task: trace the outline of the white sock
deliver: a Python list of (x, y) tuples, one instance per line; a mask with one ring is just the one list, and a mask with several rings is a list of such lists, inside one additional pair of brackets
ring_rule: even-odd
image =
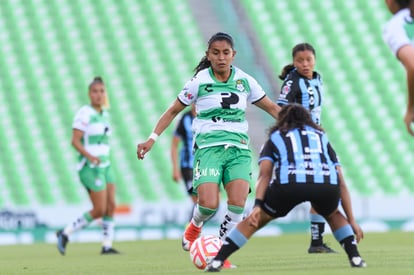
[(114, 230), (115, 224), (113, 220), (102, 220), (102, 230), (103, 228), (102, 234), (103, 232), (102, 246), (106, 249), (108, 249), (112, 247), (112, 245), (114, 237)]
[(79, 230), (85, 227), (90, 223), (84, 216), (84, 215), (78, 218), (74, 221), (70, 223), (64, 228), (63, 233), (68, 236), (74, 232)]
[(210, 209), (202, 207), (201, 207), (205, 213), (206, 214), (201, 213), (199, 204), (197, 204), (194, 208), (193, 212), (193, 216), (191, 220), (192, 223), (198, 227), (200, 227), (202, 226), (204, 221), (211, 217), (216, 211), (216, 209)]
[(224, 240), (229, 232), (243, 219), (243, 213), (239, 214), (229, 211), (227, 211), (226, 216), (225, 214), (224, 220), (220, 226), (219, 234), (221, 240)]

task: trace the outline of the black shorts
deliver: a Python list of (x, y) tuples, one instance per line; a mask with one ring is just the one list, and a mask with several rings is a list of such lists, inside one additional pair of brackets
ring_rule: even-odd
[(187, 191), (189, 195), (193, 195), (193, 169), (191, 168), (181, 168), (181, 172), (184, 183)]
[(303, 202), (307, 201), (311, 202), (313, 208), (322, 216), (328, 216), (337, 209), (340, 198), (340, 189), (339, 185), (323, 184), (301, 183), (282, 184), (274, 183), (268, 187), (267, 192), (266, 190), (264, 201), (261, 207), (267, 214), (275, 218), (286, 216), (295, 206)]

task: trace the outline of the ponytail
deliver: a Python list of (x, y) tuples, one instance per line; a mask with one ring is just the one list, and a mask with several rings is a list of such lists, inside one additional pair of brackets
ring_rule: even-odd
[(289, 64), (285, 66), (284, 66), (281, 73), (278, 77), (280, 78), (278, 79), (284, 80), (289, 73), (294, 69), (295, 69), (294, 65), (293, 64)]
[(196, 75), (198, 72), (211, 66), (211, 62), (207, 59), (207, 56), (204, 56), (200, 61), (198, 65), (194, 68), (194, 73), (195, 71), (194, 75)]

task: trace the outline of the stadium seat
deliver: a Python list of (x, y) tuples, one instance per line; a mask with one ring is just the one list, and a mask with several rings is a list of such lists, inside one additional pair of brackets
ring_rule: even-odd
[(401, 121), (402, 117), (401, 106), (404, 106), (404, 81), (401, 76), (402, 72), (381, 39), (381, 27), (390, 15), (382, 3), (377, 1), (262, 1), (242, 0), (266, 53), (277, 75), (283, 66), (291, 62), (291, 49), (296, 43), (309, 42), (316, 48), (317, 70), (322, 74), (325, 87), (325, 101), (322, 116), (322, 123), (339, 154), (348, 181), (354, 191), (364, 195), (380, 194), (397, 195), (408, 191), (412, 193), (411, 179), (414, 171), (409, 167), (411, 155), (403, 152), (412, 152), (414, 148)]
[[(32, 203), (51, 205), (61, 201), (72, 204), (80, 203), (86, 198), (75, 171), (76, 153), (70, 145), (72, 119), (78, 109), (88, 102), (87, 87), (94, 76), (100, 75), (104, 78), (109, 95), (114, 132), (112, 137), (114, 166), (117, 178), (118, 203), (129, 203), (136, 200), (157, 201), (163, 199), (182, 200), (187, 197), (183, 190), (173, 183), (170, 174), (169, 146), (172, 127), (162, 136), (148, 158), (143, 162), (137, 161), (135, 152), (136, 142), (145, 140), (159, 116), (176, 96), (184, 84), (192, 75), (191, 71), (198, 61), (203, 51), (200, 38), (186, 3), (182, 1), (153, 2), (149, 1), (106, 1), (92, 4), (87, 2), (59, 0), (47, 4), (43, 1), (31, 1), (27, 3), (18, 0), (5, 2), (0, 8), (0, 25), (4, 31), (0, 38), (2, 43), (1, 52), (5, 58), (0, 65), (6, 73), (2, 77), (1, 88), (8, 93), (1, 93), (3, 102), (8, 106), (3, 113), (8, 115), (2, 123), (9, 129), (3, 136), (8, 147), (3, 150), (9, 158), (2, 156), (0, 179), (7, 186), (0, 197), (0, 204), (8, 202), (18, 205), (28, 205)], [(198, 38), (191, 42), (187, 37)]]
[[(136, 201), (186, 200), (187, 196), (180, 186), (172, 183), (169, 150), (173, 126), (167, 129), (144, 161), (137, 161), (135, 151), (137, 142), (145, 140), (159, 117), (191, 76), (205, 50), (203, 41), (187, 2), (179, 0), (163, 1), (100, 1), (96, 2), (59, 0), (53, 1), (35, 0), (31, 1), (15, 0), (0, 4), (0, 66), (2, 73), (0, 80), (0, 101), (5, 104), (0, 110), (2, 131), (0, 137), (3, 142), (0, 166), (0, 183), (4, 187), (0, 194), (0, 205), (53, 205), (59, 203), (78, 204), (87, 200), (76, 173), (76, 153), (70, 144), (72, 119), (77, 110), (88, 101), (87, 88), (93, 77), (99, 75), (104, 78), (110, 99), (112, 120), (114, 129), (112, 137), (114, 168), (117, 180), (117, 199), (120, 204)], [(413, 160), (412, 152), (414, 147), (401, 122), (405, 86), (401, 68), (382, 43), (380, 27), (389, 15), (380, 1), (262, 1), (244, 0), (240, 2), (245, 8), (276, 76), (291, 59), (291, 49), (294, 44), (307, 41), (315, 46), (317, 53), (317, 69), (323, 76), (326, 94), (322, 122), (343, 163), (345, 174), (353, 190), (364, 195), (383, 193), (392, 195), (407, 192), (414, 193), (414, 188), (410, 181), (414, 176), (414, 172), (409, 165)]]

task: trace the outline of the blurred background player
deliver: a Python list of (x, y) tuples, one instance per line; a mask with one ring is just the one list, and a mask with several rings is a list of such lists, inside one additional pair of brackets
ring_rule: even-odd
[[(197, 198), (193, 192), (193, 162), (194, 158), (193, 153), (193, 141), (192, 124), (194, 119), (196, 115), (195, 105), (193, 103), (191, 106), (191, 110), (183, 114), (178, 123), (174, 131), (171, 146), (171, 156), (173, 168), (173, 180), (178, 183), (183, 180), (186, 189), (194, 204), (197, 202)], [(182, 144), (180, 153), (178, 156), (178, 151), (180, 143)]]
[[(296, 103), (300, 104), (310, 111), (313, 121), (320, 126), (321, 122), (321, 115), (323, 99), (323, 85), (321, 75), (314, 70), (316, 59), (316, 54), (313, 46), (307, 43), (302, 43), (294, 46), (292, 50), (292, 55), (293, 63), (285, 66), (279, 78), (283, 81), (277, 103), (281, 106), (291, 103)], [(325, 219), (320, 215), (311, 207), (310, 211), (311, 231), (311, 242), (308, 253), (334, 253), (336, 252), (323, 242), (323, 234), (325, 230)]]
[[(195, 103), (197, 115), (193, 122), (195, 155), (195, 162), (193, 175), (193, 185), (198, 197), (198, 202), (193, 212), (193, 216), (183, 235), (182, 242), (183, 249), (188, 251), (192, 242), (199, 236), (204, 222), (216, 213), (220, 198), (219, 190), (222, 183), (227, 195), (227, 211), (220, 227), (220, 235), (223, 239), (229, 230), (242, 220), (246, 200), (250, 189), (252, 156), (249, 147), (248, 124), (245, 116), (245, 112), (248, 102), (252, 103), (264, 110), (276, 119), (280, 107), (268, 98), (262, 88), (255, 79), (238, 68), (231, 65), (237, 52), (234, 49), (233, 39), (229, 34), (218, 32), (209, 39), (207, 51), (195, 69), (195, 76), (187, 82), (177, 98), (160, 118), (147, 141), (137, 145), (137, 159), (143, 159), (146, 153), (150, 150), (158, 136), (162, 133), (171, 122), (185, 107)], [(227, 262), (226, 267), (232, 267)]]
[[(214, 272), (220, 271), (224, 261), (233, 253), (247, 243), (248, 239), (258, 230), (274, 219), (285, 216), (297, 205), (305, 201), (310, 201), (316, 211), (323, 215), (328, 222), (335, 237), (347, 253), (351, 266), (360, 268), (367, 266), (357, 250), (357, 244), (363, 237), (363, 232), (355, 220), (352, 211), (350, 196), (335, 152), (331, 146), (322, 128), (313, 121), (308, 111), (302, 105), (293, 103), (283, 107), (279, 114), (279, 120), (270, 130), (268, 139), (261, 151), (259, 161), (260, 168), (256, 188), (256, 194), (255, 207), (248, 217), (241, 222), (230, 232), (217, 255), (207, 267), (205, 271)], [(346, 217), (337, 209), (340, 197), (342, 204)]]
[(83, 106), (77, 113), (73, 121), (72, 145), (78, 151), (79, 155), (78, 171), (80, 180), (87, 191), (91, 200), (93, 208), (68, 224), (64, 229), (57, 232), (57, 247), (60, 253), (64, 256), (69, 237), (72, 233), (85, 227), (91, 223), (95, 219), (102, 218), (102, 223), (103, 237), (101, 254), (118, 254), (119, 252), (112, 247), (114, 235), (114, 222), (113, 218), (115, 209), (115, 193), (114, 174), (111, 167), (110, 156), (109, 136), (111, 132), (111, 128), (109, 118), (109, 113), (105, 107), (108, 103), (107, 96), (104, 83), (101, 77), (95, 77), (89, 86), (89, 92), (90, 104)]
[(404, 120), (408, 132), (414, 137), (414, 131), (412, 128), (412, 124), (414, 121), (414, 0), (385, 0), (386, 4), (393, 16), (385, 25), (383, 31), (383, 38), (386, 44), (388, 45), (392, 52), (399, 60), (405, 68), (407, 76), (408, 96), (408, 101)]

